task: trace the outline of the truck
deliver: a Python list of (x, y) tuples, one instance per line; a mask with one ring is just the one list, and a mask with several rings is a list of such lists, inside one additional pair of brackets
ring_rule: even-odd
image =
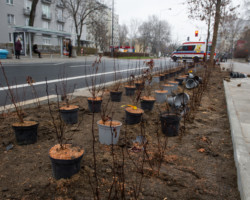
[[(198, 62), (204, 60), (206, 53), (206, 42), (186, 42), (179, 46), (173, 53), (172, 51), (171, 57), (174, 62), (181, 60), (188, 62), (192, 61), (194, 62)], [(208, 44), (207, 58), (209, 58), (212, 44), (210, 41)]]

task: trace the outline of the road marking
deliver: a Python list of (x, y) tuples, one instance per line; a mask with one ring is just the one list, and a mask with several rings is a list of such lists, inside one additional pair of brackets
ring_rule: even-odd
[(75, 65), (71, 66), (68, 66), (72, 68), (75, 67), (79, 67), (92, 66), (90, 65)]
[(58, 65), (65, 64), (65, 62), (61, 62), (61, 63), (52, 64), (54, 65)]
[[(48, 84), (60, 82), (65, 81), (80, 79), (96, 76), (100, 76), (105, 75), (114, 74), (115, 72), (115, 71), (112, 71), (108, 72), (101, 73), (95, 74), (93, 74), (81, 76), (72, 77), (64, 79), (60, 79), (48, 80), (47, 82)], [(135, 71), (144, 69), (148, 69), (148, 67), (142, 67), (140, 68), (127, 69), (116, 71), (116, 74), (117, 73), (125, 72), (130, 71)], [(21, 84), (12, 86), (10, 86), (10, 89), (16, 89), (21, 88), (30, 87), (30, 85), (26, 83), (25, 84)], [(47, 84), (46, 83), (46, 81), (39, 81), (41, 82), (37, 82), (33, 83), (34, 86), (41, 85)], [(0, 87), (0, 91), (8, 90), (8, 87), (6, 86), (1, 88)]]

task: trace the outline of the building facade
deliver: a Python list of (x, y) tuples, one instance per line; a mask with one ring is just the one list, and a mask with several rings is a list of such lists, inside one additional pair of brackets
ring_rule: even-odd
[[(62, 42), (62, 38), (71, 39), (73, 46), (77, 44), (75, 31), (74, 22), (72, 18), (67, 11), (63, 4), (62, 0), (42, 0), (38, 1), (33, 29), (28, 27), (29, 21), (29, 17), (32, 4), (32, 0), (0, 0), (0, 40), (0, 44), (12, 43), (13, 44), (18, 37), (22, 37), (23, 41), (27, 44), (29, 40), (25, 31), (28, 30), (34, 34), (34, 39), (33, 43), (40, 45), (47, 46), (60, 46)], [(81, 44), (84, 45), (87, 40), (88, 33), (86, 24), (84, 25), (83, 30), (81, 37)]]

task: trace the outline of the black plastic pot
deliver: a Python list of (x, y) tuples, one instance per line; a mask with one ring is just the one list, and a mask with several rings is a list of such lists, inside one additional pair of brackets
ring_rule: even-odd
[(178, 83), (178, 85), (182, 85), (183, 82), (185, 78), (175, 78), (175, 79)]
[(67, 160), (55, 159), (49, 156), (52, 164), (53, 177), (58, 180), (58, 179), (65, 178), (63, 179), (69, 178), (75, 174), (79, 172), (80, 168), (81, 160), (83, 156), (83, 155), (79, 157), (71, 160)]
[(60, 113), (63, 120), (66, 124), (74, 124), (78, 123), (78, 112), (79, 108), (74, 108), (76, 109), (66, 110), (60, 109)]
[(165, 79), (165, 75), (160, 75), (160, 81), (164, 81)]
[(112, 102), (120, 102), (122, 97), (122, 91), (110, 91), (110, 97)]
[(98, 113), (102, 110), (101, 109), (102, 100), (89, 100), (88, 98), (88, 107), (90, 112), (94, 113)]
[(144, 84), (142, 83), (135, 83), (136, 89), (139, 90), (143, 90), (144, 88)]
[(142, 99), (141, 102), (141, 108), (145, 111), (151, 111), (152, 110), (154, 106), (155, 100), (146, 100)]
[(133, 113), (129, 112), (126, 110), (125, 109), (126, 114), (126, 118), (125, 120), (126, 124), (130, 125), (137, 124), (141, 122), (142, 114), (144, 113)]
[(125, 92), (126, 96), (133, 96), (135, 93), (136, 88), (134, 87), (125, 87)]
[(178, 116), (174, 114), (164, 113), (160, 115), (161, 125), (162, 130), (163, 134), (164, 134), (169, 137), (178, 136), (179, 126), (181, 118)]
[(171, 72), (170, 75), (170, 77), (174, 77), (176, 73), (175, 72)]
[(15, 133), (16, 139), (18, 145), (25, 145), (32, 144), (36, 143), (37, 139), (37, 135), (38, 123), (35, 124), (30, 126), (18, 126), (12, 125), (12, 127)]
[(170, 74), (168, 73), (166, 74), (165, 75), (165, 79), (166, 79), (170, 78)]

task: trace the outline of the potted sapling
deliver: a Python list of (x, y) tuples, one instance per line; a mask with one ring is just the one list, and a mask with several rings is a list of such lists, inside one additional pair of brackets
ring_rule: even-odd
[[(112, 102), (120, 102), (122, 97), (122, 90), (120, 88), (122, 84), (121, 81), (121, 76), (120, 72), (119, 74), (117, 72), (115, 62), (114, 64), (114, 83), (111, 87), (110, 96)], [(119, 77), (117, 76), (119, 75)], [(118, 68), (119, 70), (119, 67)]]
[(56, 112), (53, 112), (52, 109), (49, 97), (48, 85), (46, 79), (46, 89), (48, 105), (50, 115), (58, 143), (49, 149), (49, 157), (51, 161), (52, 167), (53, 177), (58, 180), (58, 179), (65, 178), (63, 179), (69, 178), (75, 174), (79, 172), (82, 158), (84, 153), (84, 149), (79, 146), (75, 146), (77, 145), (67, 143), (67, 141), (65, 135), (67, 127), (66, 123), (65, 123), (60, 114), (60, 111), (59, 98), (57, 90), (57, 85), (56, 87), (57, 101)]
[[(89, 111), (93, 113), (99, 113), (101, 110), (101, 106), (103, 98), (104, 90), (103, 79), (102, 81), (103, 76), (97, 76), (97, 74), (99, 70), (99, 66), (101, 63), (101, 55), (98, 60), (97, 58), (92, 65), (91, 69), (90, 67), (91, 75), (92, 75), (89, 80), (86, 77), (85, 81), (91, 96), (87, 98), (88, 106)], [(102, 67), (103, 71), (105, 70), (103, 65)], [(86, 71), (85, 72), (87, 75)]]
[(110, 105), (110, 99), (107, 100), (109, 101), (103, 103), (102, 106), (101, 113), (100, 111), (101, 118), (102, 119), (97, 122), (99, 133), (99, 142), (106, 145), (117, 144), (117, 143), (119, 139), (120, 131), (122, 124), (120, 121), (114, 120), (113, 119), (114, 113), (112, 113), (113, 104), (111, 103)]
[(23, 114), (22, 107), (18, 101), (17, 94), (15, 96), (15, 92), (13, 90), (14, 87), (10, 85), (6, 74), (5, 71), (4, 67), (3, 67), (1, 62), (0, 61), (1, 69), (1, 70), (7, 86), (7, 94), (10, 98), (10, 100), (13, 105), (19, 121), (12, 124), (12, 127), (14, 131), (16, 139), (16, 141), (18, 145), (25, 145), (32, 144), (36, 143), (37, 139), (37, 136), (38, 122), (34, 121), (25, 121), (23, 117)]
[(128, 76), (127, 79), (128, 80), (126, 85), (125, 86), (125, 92), (126, 96), (133, 96), (135, 93), (136, 88), (134, 83), (135, 81), (135, 76), (132, 74)]
[[(72, 99), (73, 92), (70, 97), (69, 92), (67, 89), (67, 80), (64, 78), (62, 78), (60, 83), (61, 83), (60, 87), (61, 93), (61, 100), (64, 101), (64, 105), (59, 108), (60, 113), (61, 117), (67, 125), (68, 124), (77, 124), (78, 122), (78, 116), (79, 106), (70, 104), (70, 99)], [(75, 86), (74, 87), (75, 89)]]
[(152, 95), (151, 97), (151, 90), (152, 74), (153, 66), (150, 66), (149, 68), (144, 71), (144, 80), (146, 80), (148, 84), (145, 87), (144, 94), (145, 95), (140, 98), (141, 100), (141, 107), (144, 111), (148, 110), (146, 111), (151, 111), (153, 108), (154, 104), (156, 100)]

